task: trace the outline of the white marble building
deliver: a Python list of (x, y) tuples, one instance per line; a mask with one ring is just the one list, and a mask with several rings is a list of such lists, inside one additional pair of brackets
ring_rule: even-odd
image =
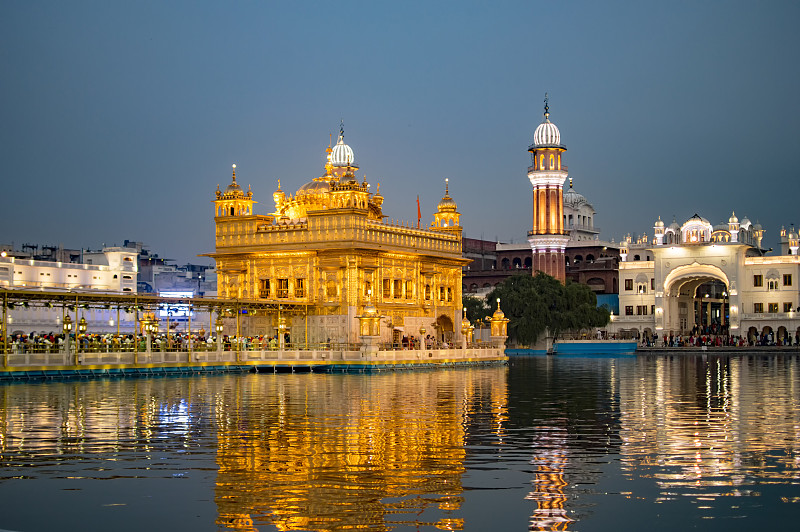
[[(137, 279), (137, 250), (119, 247), (107, 247), (97, 252), (84, 252), (84, 263), (54, 262), (8, 256), (6, 252), (0, 253), (0, 290), (39, 290), (47, 292), (103, 293), (115, 294), (136, 293)], [(9, 332), (20, 331), (27, 333), (34, 331), (61, 333), (62, 308), (35, 306), (23, 307), (7, 307), (6, 316)], [(119, 315), (115, 309), (90, 309), (83, 313), (93, 332), (113, 332), (117, 330), (117, 321), (122, 320), (132, 331), (134, 320), (133, 314), (123, 313)]]
[(774, 255), (761, 248), (764, 231), (759, 224), (753, 224), (746, 218), (739, 221), (733, 213), (727, 224), (713, 225), (700, 215), (695, 215), (681, 225), (674, 221), (668, 226), (659, 218), (655, 225), (652, 239), (645, 235), (634, 241), (629, 237), (621, 243), (619, 271), (619, 316), (613, 316), (611, 331), (663, 336), (689, 334), (696, 327), (754, 339), (764, 334), (777, 341), (800, 334), (800, 258), (798, 254), (798, 235), (793, 231), (780, 230), (781, 248)]

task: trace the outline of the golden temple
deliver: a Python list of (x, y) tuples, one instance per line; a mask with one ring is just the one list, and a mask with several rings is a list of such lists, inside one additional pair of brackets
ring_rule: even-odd
[(430, 337), (442, 342), (460, 341), (462, 333), (454, 325), (461, 321), (462, 267), (469, 261), (462, 258), (462, 229), (455, 201), (450, 197), (448, 184), (430, 226), (424, 229), (411, 223), (388, 221), (382, 210), (383, 200), (378, 182), (374, 192), (364, 176), (357, 179), (353, 151), (345, 142), (342, 126), (336, 145), (327, 147), (324, 174), (300, 186), (294, 194), (287, 194), (279, 184), (273, 195), (275, 211), (265, 215), (254, 214), (253, 191), (244, 192), (236, 180), (235, 164), (231, 182), (223, 192), (217, 187), (215, 200), (216, 251), (206, 255), (216, 259), (219, 298), (268, 302), (273, 310), (247, 317), (241, 332), (248, 335), (270, 335), (285, 329), (293, 340), (314, 344), (359, 342), (359, 316), (366, 310), (381, 317), (380, 342), (397, 342), (401, 336)]

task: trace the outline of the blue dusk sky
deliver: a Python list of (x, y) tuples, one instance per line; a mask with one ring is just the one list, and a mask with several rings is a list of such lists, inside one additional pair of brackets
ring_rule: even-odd
[(288, 193), (322, 173), (329, 137), (344, 119), (345, 137), (370, 184), (380, 183), (387, 217), (416, 222), (416, 195), (420, 196), (424, 224), (429, 224), (448, 177), (467, 237), (523, 242), (531, 225), (531, 186), (526, 175), (533, 132), (542, 119), (544, 92), (550, 95), (551, 119), (560, 129), (574, 188), (594, 204), (603, 238), (619, 240), (626, 232), (651, 234), (655, 217), (682, 222), (696, 212), (717, 224), (735, 212), (765, 226), (765, 247), (775, 247), (780, 226), (799, 223), (800, 113), (800, 2), (683, 2), (425, 1), (385, 2), (5, 1), (0, 4), (0, 144), (4, 194), (1, 244), (34, 243), (93, 249), (134, 239), (176, 262), (212, 263), (195, 255), (214, 251), (213, 199), (216, 186), (230, 183), (231, 163), (236, 163), (239, 183), (252, 186), (258, 215), (271, 212), (278, 178)]

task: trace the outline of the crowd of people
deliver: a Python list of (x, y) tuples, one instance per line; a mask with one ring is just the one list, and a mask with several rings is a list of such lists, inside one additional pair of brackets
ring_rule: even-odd
[[(74, 352), (77, 345), (80, 352), (88, 352), (147, 351), (147, 334), (72, 334), (70, 336), (70, 351)], [(29, 334), (17, 333), (9, 335), (5, 338), (8, 351), (13, 354), (38, 353), (56, 353), (64, 351), (66, 343), (66, 334), (44, 333), (33, 332)], [(199, 333), (175, 332), (154, 334), (151, 338), (151, 351), (209, 351), (217, 349), (217, 339), (210, 335), (206, 336), (203, 331)], [(281, 347), (278, 335), (237, 336), (222, 335), (220, 342), (223, 350), (276, 350)], [(284, 349), (290, 349), (304, 346), (293, 346), (290, 335), (287, 331), (284, 335)], [(321, 347), (328, 350), (333, 346), (329, 338)]]
[(643, 335), (641, 341), (642, 347), (742, 347), (765, 346), (800, 346), (800, 332), (795, 333), (794, 340), (790, 335), (783, 338), (776, 338), (773, 332), (764, 332), (746, 337), (738, 335), (704, 333), (699, 330), (686, 335), (663, 334)]

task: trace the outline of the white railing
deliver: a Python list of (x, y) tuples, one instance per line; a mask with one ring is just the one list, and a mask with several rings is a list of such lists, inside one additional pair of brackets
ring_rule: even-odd
[(339, 362), (349, 362), (362, 361), (372, 363), (393, 362), (412, 363), (435, 363), (444, 361), (471, 360), (493, 360), (504, 356), (503, 348), (482, 346), (473, 348), (463, 349), (458, 348), (405, 350), (401, 349), (381, 350), (370, 353), (360, 350), (314, 349), (255, 350), (159, 351), (99, 351), (63, 352), (10, 352), (5, 355), (7, 367), (35, 367), (39, 368), (73, 366), (108, 366), (153, 365), (167, 367), (198, 362), (203, 363), (244, 363), (250, 365), (254, 362), (261, 361), (270, 363), (283, 362), (299, 363), (306, 362), (312, 364), (324, 365)]

